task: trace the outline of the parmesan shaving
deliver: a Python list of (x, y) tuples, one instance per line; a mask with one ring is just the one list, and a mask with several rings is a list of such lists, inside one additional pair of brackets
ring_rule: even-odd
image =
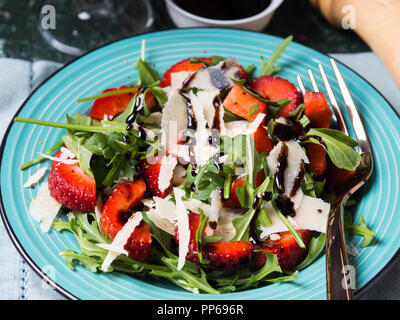
[(34, 219), (40, 223), (40, 227), (43, 232), (48, 232), (54, 219), (61, 208), (62, 205), (53, 198), (51, 197), (50, 192), (48, 187), (48, 183), (43, 183), (40, 187), (37, 194), (35, 198), (31, 201), (29, 210), (30, 214)]
[(134, 231), (137, 226), (139, 225), (142, 220), (142, 212), (135, 212), (132, 216), (124, 225), (120, 231), (116, 235), (111, 245), (111, 251), (108, 251), (107, 255), (104, 260), (100, 269), (104, 272), (108, 272), (111, 265), (114, 260), (124, 251), (124, 247), (128, 240), (130, 236)]
[(177, 222), (179, 235), (179, 246), (178, 251), (179, 253), (177, 270), (181, 270), (184, 265), (186, 260), (186, 256), (188, 252), (188, 248), (190, 239), (190, 234), (189, 221), (187, 211), (182, 200), (182, 198), (185, 194), (184, 190), (178, 188), (174, 188), (174, 192), (176, 203)]
[(39, 152), (39, 155), (44, 158), (50, 159), (50, 160), (63, 163), (68, 165), (70, 164), (74, 164), (79, 163), (79, 161), (74, 159), (64, 159), (47, 155)]
[(45, 167), (43, 167), (36, 172), (36, 173), (29, 177), (25, 184), (24, 183), (24, 188), (28, 188), (39, 182), (43, 178), (47, 171), (47, 168)]
[(227, 122), (225, 124), (225, 135), (232, 138), (233, 137), (239, 135), (251, 135), (255, 133), (260, 125), (262, 124), (266, 116), (266, 114), (262, 113), (258, 113), (255, 119), (251, 122), (244, 120), (233, 121)]
[(164, 156), (161, 161), (160, 172), (159, 171), (158, 182), (158, 187), (161, 192), (165, 191), (170, 185), (173, 178), (173, 176), (174, 170), (177, 164), (177, 160), (175, 156), (167, 155), (169, 156)]

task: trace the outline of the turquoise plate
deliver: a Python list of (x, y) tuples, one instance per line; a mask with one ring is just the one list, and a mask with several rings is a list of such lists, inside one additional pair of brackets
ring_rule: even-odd
[[(22, 188), (25, 181), (42, 166), (50, 167), (48, 161), (22, 172), (18, 170), (19, 166), (57, 143), (65, 131), (61, 129), (11, 122), (1, 148), (1, 197), (2, 217), (10, 236), (19, 251), (39, 275), (50, 277), (59, 291), (69, 298), (88, 299), (314, 299), (325, 299), (325, 261), (323, 256), (312, 265), (301, 272), (296, 280), (290, 283), (270, 285), (242, 292), (214, 296), (208, 295), (195, 295), (166, 282), (155, 282), (139, 280), (123, 274), (95, 274), (81, 267), (72, 272), (58, 254), (65, 249), (79, 250), (70, 233), (41, 232), (38, 225), (28, 214), (29, 203), (38, 189)], [(104, 89), (134, 83), (138, 77), (133, 64), (140, 54), (141, 40), (146, 39), (146, 59), (162, 74), (172, 64), (184, 58), (195, 56), (219, 55), (227, 57), (236, 57), (242, 65), (259, 64), (261, 55), (267, 58), (282, 39), (258, 33), (226, 29), (183, 29), (151, 33), (123, 39), (86, 54), (62, 68), (41, 85), (25, 102), (18, 112), (18, 116), (51, 121), (64, 122), (65, 113), (88, 112), (92, 102), (77, 104), (77, 99), (97, 94)], [(361, 237), (349, 239), (359, 252), (350, 258), (350, 262), (356, 269), (357, 295), (362, 294), (397, 257), (400, 246), (400, 235), (397, 230), (400, 223), (398, 196), (400, 176), (398, 157), (400, 153), (400, 119), (387, 101), (368, 83), (350, 69), (340, 64), (340, 68), (361, 114), (371, 142), (375, 164), (374, 175), (360, 197), (355, 212), (357, 221), (361, 212), (369, 227), (376, 232), (376, 241), (369, 247), (360, 249)], [(317, 63), (321, 63), (325, 67), (336, 96), (341, 97), (329, 63), (329, 57), (299, 44), (291, 43), (279, 61), (283, 68), (280, 74), (294, 83), (297, 74), (303, 75), (303, 79), (307, 79), (307, 68), (312, 70), (318, 75)], [(317, 80), (322, 84), (322, 79), (317, 75)], [(311, 88), (311, 84), (306, 82), (306, 86)]]

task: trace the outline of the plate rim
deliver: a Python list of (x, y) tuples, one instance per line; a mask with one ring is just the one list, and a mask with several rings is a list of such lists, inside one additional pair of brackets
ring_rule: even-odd
[[(95, 51), (124, 40), (150, 34), (165, 33), (173, 31), (188, 30), (209, 30), (218, 29), (236, 32), (251, 33), (259, 35), (263, 35), (283, 40), (283, 38), (265, 33), (253, 31), (237, 29), (225, 27), (187, 27), (185, 28), (171, 28), (157, 31), (145, 32), (133, 35), (128, 35), (106, 43), (98, 47), (88, 51), (66, 63), (46, 77), (36, 88), (32, 90), (13, 116), (3, 136), (0, 147), (0, 175), (1, 173), (5, 146), (7, 142), (10, 130), (14, 124), (14, 120), (19, 114), (34, 94), (46, 83), (57, 74), (70, 65), (83, 58)], [(66, 298), (72, 300), (82, 300), (76, 296), (48, 277), (38, 266), (33, 260), (22, 245), (14, 232), (9, 221), (4, 207), (3, 200), (2, 189), (0, 184), (0, 216), (7, 233), (12, 243), (22, 257), (33, 271), (40, 277), (50, 283), (55, 290)], [(354, 298), (358, 299), (363, 296), (366, 292), (378, 283), (392, 268), (400, 257), (400, 246), (395, 253), (378, 273), (360, 288), (355, 291)], [(400, 120), (400, 111), (397, 111), (391, 103), (375, 86), (356, 71), (344, 63), (339, 61), (328, 53), (318, 50), (297, 42), (293, 41), (296, 44), (312, 50), (327, 57), (335, 60), (335, 62), (351, 71), (363, 80), (381, 96), (391, 108)]]

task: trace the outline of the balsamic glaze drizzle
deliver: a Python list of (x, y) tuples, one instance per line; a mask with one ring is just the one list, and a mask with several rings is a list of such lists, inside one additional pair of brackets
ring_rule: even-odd
[[(279, 193), (279, 195), (276, 200), (276, 205), (281, 212), (285, 216), (295, 216), (294, 205), (290, 198), (284, 195), (285, 190), (284, 181), (284, 173), (288, 166), (288, 146), (282, 141), (282, 146), (278, 158), (278, 162), (276, 171), (275, 176), (275, 184)], [(303, 176), (305, 171), (301, 170), (299, 171), (303, 171)], [(294, 191), (297, 192), (297, 190)], [(301, 184), (301, 179), (300, 182)]]
[[(197, 121), (194, 113), (193, 106), (190, 99), (185, 95), (181, 92), (180, 91), (180, 95), (184, 98), (186, 106), (187, 106), (187, 129), (192, 129), (190, 130), (196, 131), (197, 129)], [(187, 137), (186, 140), (190, 139), (190, 137)]]
[(275, 176), (275, 183), (279, 193), (281, 194), (285, 192), (284, 179), (284, 173), (288, 166), (288, 146), (284, 143), (282, 143), (282, 145), (277, 161), (277, 166)]
[(135, 122), (138, 115), (144, 108), (144, 104), (145, 100), (144, 93), (145, 87), (140, 87), (142, 88), (139, 88), (135, 97), (134, 105), (132, 113), (127, 117), (126, 122), (128, 124), (126, 128), (127, 132), (133, 128), (133, 123)]
[(282, 123), (276, 122), (275, 123), (273, 133), (275, 137), (279, 139), (281, 141), (287, 141), (291, 140), (300, 141), (304, 140), (305, 138), (303, 127), (299, 124), (287, 125)]
[(305, 164), (301, 163), (299, 171), (294, 181), (294, 182), (290, 195), (290, 197), (294, 197), (296, 194), (301, 185), (301, 183), (303, 179), (305, 174), (305, 170), (304, 165)]
[(212, 129), (218, 130), (219, 133), (221, 129), (220, 118), (220, 113), (221, 101), (219, 95), (218, 95), (214, 97), (213, 102), (213, 106), (215, 111), (214, 114), (212, 125)]

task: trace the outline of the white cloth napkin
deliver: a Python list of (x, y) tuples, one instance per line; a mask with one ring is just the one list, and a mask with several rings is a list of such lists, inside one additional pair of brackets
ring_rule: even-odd
[[(32, 90), (38, 86), (46, 77), (59, 68), (61, 64), (48, 61), (38, 61), (33, 63), (21, 60), (5, 58), (0, 58), (0, 140), (1, 140), (14, 114)], [(28, 265), (20, 256), (11, 242), (2, 223), (0, 223), (0, 299), (15, 300), (22, 299), (35, 300), (51, 300), (66, 299), (62, 295), (49, 287), (42, 280)], [(359, 54), (334, 54), (333, 56), (354, 69), (372, 83), (390, 102), (400, 113), (400, 91), (381, 62), (374, 53), (363, 53)], [(392, 270), (383, 277), (380, 282), (363, 297), (367, 299), (400, 299), (400, 263), (397, 263)]]

